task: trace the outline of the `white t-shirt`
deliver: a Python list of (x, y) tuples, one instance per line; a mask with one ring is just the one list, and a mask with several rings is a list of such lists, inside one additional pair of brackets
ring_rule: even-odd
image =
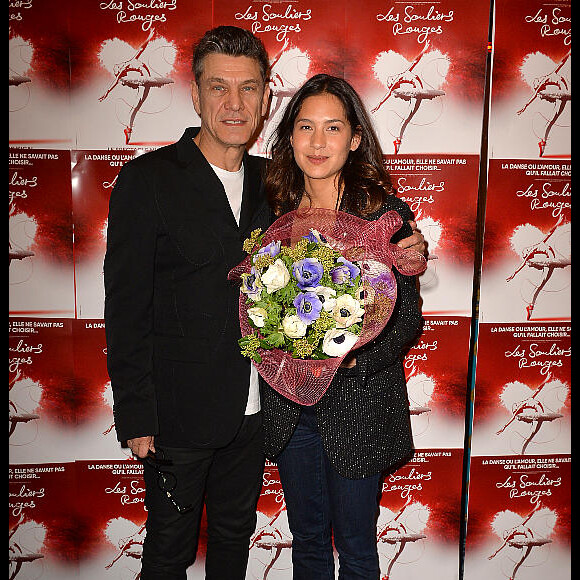
[[(228, 171), (214, 165), (210, 164), (223, 185), (232, 211), (238, 225), (240, 220), (242, 197), (244, 178), (244, 166), (242, 164), (239, 170), (235, 172)], [(260, 411), (260, 403), (258, 374), (255, 366), (251, 364), (250, 382), (249, 393), (245, 414), (248, 415), (254, 414)]]

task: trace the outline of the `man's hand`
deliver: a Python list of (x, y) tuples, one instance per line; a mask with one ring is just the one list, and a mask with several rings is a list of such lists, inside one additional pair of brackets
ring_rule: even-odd
[(415, 221), (409, 219), (409, 223), (413, 231), (412, 235), (399, 241), (397, 244), (400, 248), (405, 249), (410, 249), (414, 250), (423, 255), (425, 255), (426, 249), (426, 245), (424, 237), (418, 229)]
[(127, 445), (136, 456), (142, 459), (142, 458), (146, 457), (149, 451), (155, 452), (154, 441), (154, 436), (145, 436), (127, 440)]

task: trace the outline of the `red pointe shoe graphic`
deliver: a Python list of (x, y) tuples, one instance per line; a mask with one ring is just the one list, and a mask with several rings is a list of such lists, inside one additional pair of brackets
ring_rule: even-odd
[(531, 318), (534, 306), (530, 304), (526, 306), (527, 318), (527, 320), (530, 320)]
[(539, 156), (541, 157), (543, 156), (546, 144), (546, 141), (544, 140), (540, 140), (538, 143), (539, 149), (540, 151)]

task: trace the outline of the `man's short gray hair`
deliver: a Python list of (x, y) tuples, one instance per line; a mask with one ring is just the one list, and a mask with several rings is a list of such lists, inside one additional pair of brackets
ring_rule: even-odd
[(256, 60), (259, 65), (262, 78), (265, 84), (269, 78), (270, 70), (269, 60), (263, 42), (246, 29), (233, 26), (219, 26), (208, 31), (204, 35), (194, 47), (192, 67), (196, 83), (199, 84), (203, 71), (204, 58), (210, 54), (223, 54), (229, 56), (245, 56)]

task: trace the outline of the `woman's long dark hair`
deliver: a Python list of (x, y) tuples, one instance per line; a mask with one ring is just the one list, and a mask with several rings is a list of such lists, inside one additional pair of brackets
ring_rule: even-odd
[(324, 94), (332, 94), (342, 102), (351, 130), (361, 136), (361, 142), (357, 149), (350, 152), (339, 178), (338, 191), (343, 191), (340, 210), (364, 217), (378, 210), (384, 203), (386, 196), (394, 193), (390, 177), (383, 163), (382, 151), (368, 114), (358, 94), (348, 82), (341, 78), (319, 73), (307, 81), (294, 95), (288, 104), (281, 120), (271, 138), (272, 145), (271, 152), (272, 159), (268, 163), (265, 179), (265, 186), (270, 205), (277, 216), (297, 208), (305, 192), (303, 172), (295, 162), (291, 141), (295, 121), (305, 100), (309, 97)]

